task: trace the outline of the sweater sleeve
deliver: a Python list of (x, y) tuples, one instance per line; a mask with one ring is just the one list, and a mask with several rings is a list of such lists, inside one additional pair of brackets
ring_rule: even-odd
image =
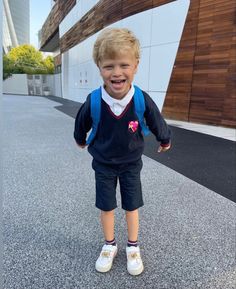
[(80, 108), (78, 112), (75, 120), (74, 133), (74, 137), (77, 144), (81, 145), (85, 145), (86, 143), (86, 139), (88, 131), (91, 129), (92, 125), (92, 119), (90, 113), (90, 96), (89, 94), (86, 100)]
[(146, 123), (150, 130), (155, 136), (158, 142), (161, 142), (161, 145), (164, 146), (170, 144), (171, 133), (170, 129), (167, 124), (160, 112), (157, 106), (150, 96), (145, 92), (143, 90), (143, 92), (145, 99), (146, 110), (144, 114), (145, 119)]

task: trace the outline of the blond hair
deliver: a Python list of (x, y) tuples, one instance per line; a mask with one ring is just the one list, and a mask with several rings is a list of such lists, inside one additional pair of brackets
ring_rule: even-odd
[(108, 28), (103, 30), (100, 34), (95, 42), (93, 50), (93, 56), (94, 62), (98, 65), (101, 60), (109, 58), (113, 59), (117, 56), (126, 52), (127, 50), (132, 52), (137, 60), (141, 59), (140, 58), (140, 46), (139, 41), (131, 31), (125, 28), (121, 29), (117, 28)]

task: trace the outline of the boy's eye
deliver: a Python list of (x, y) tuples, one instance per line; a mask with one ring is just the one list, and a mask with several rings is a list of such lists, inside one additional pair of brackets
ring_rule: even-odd
[(112, 69), (114, 67), (110, 65), (102, 67), (105, 69)]
[(129, 67), (129, 64), (122, 64), (121, 67), (125, 68)]

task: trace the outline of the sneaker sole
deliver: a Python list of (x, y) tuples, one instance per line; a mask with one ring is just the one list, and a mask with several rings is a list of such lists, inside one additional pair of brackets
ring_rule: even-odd
[(115, 256), (116, 258), (117, 252), (116, 250), (116, 253), (115, 253), (112, 261), (110, 265), (106, 267), (100, 267), (100, 268), (96, 265), (95, 264), (95, 268), (98, 272), (102, 273), (105, 273), (111, 270), (113, 263)]
[(127, 266), (127, 269), (129, 274), (135, 276), (139, 275), (143, 272), (144, 268), (143, 263), (142, 265), (139, 269), (133, 270), (129, 270)]

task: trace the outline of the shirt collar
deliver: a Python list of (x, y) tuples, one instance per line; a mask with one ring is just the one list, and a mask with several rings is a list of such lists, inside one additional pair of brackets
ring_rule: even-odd
[(101, 87), (102, 97), (102, 98), (109, 106), (113, 106), (114, 104), (118, 104), (123, 107), (127, 106), (127, 105), (131, 100), (134, 94), (135, 90), (133, 84), (132, 84), (130, 89), (126, 95), (120, 100), (114, 98), (109, 95), (104, 88), (104, 86)]

